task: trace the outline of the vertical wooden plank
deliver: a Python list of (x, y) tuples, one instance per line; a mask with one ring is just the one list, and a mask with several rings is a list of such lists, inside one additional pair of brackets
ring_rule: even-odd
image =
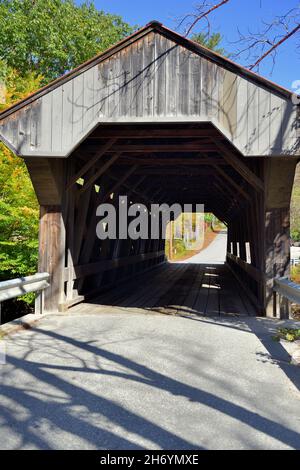
[(179, 72), (178, 93), (178, 97), (177, 106), (179, 115), (187, 116), (189, 112), (189, 62), (190, 52), (182, 47), (179, 47)]
[(52, 94), (48, 93), (41, 98), (41, 108), (40, 137), (41, 141), (40, 148), (41, 152), (51, 151), (52, 137), (52, 100), (51, 95)]
[(201, 116), (206, 117), (207, 117), (207, 66), (207, 60), (202, 57), (201, 58)]
[(143, 52), (142, 41), (137, 42), (131, 46), (131, 50), (132, 48), (131, 57), (132, 82), (131, 85), (132, 90), (131, 93), (132, 98), (131, 109), (131, 113), (134, 118), (142, 114), (143, 93), (142, 86), (143, 62)]
[(84, 104), (83, 111), (83, 129), (88, 130), (91, 126), (94, 120), (95, 115), (94, 94), (94, 68), (87, 70), (83, 75), (83, 100)]
[(248, 88), (246, 80), (238, 76), (237, 85), (237, 128), (236, 139), (238, 144), (240, 145), (241, 151), (247, 153), (248, 141), (248, 135), (247, 104), (247, 92)]
[(98, 65), (94, 67), (94, 76), (95, 94), (94, 98), (95, 102), (95, 113), (96, 111), (95, 117), (99, 119), (104, 118), (107, 114), (107, 102), (108, 98), (107, 81), (107, 67), (106, 62), (103, 62), (98, 64)]
[(248, 87), (247, 113), (248, 143), (247, 150), (247, 154), (258, 155), (259, 153), (259, 142), (258, 138), (259, 134), (258, 113), (258, 98), (259, 100), (257, 86), (249, 81), (247, 81)]
[(74, 89), (73, 96), (73, 139), (78, 140), (82, 134), (83, 130), (83, 74), (73, 78), (73, 91)]
[(62, 148), (62, 118), (63, 98), (62, 87), (58, 87), (52, 91), (52, 109), (53, 107), (52, 116), (52, 120), (51, 124), (52, 128), (52, 152), (57, 153), (61, 152)]
[(120, 117), (128, 117), (130, 114), (131, 97), (130, 96), (130, 79), (131, 75), (130, 70), (130, 58), (128, 54), (128, 47), (120, 52), (120, 63), (121, 71), (120, 76), (121, 80), (119, 113)]
[(156, 59), (155, 87), (155, 116), (161, 116), (165, 114), (166, 106), (166, 66), (168, 45), (167, 40), (162, 36), (156, 33), (155, 37)]
[(176, 109), (177, 103), (176, 99), (177, 81), (177, 66), (178, 68), (177, 60), (178, 54), (177, 56), (177, 51), (179, 46), (169, 40), (170, 50), (167, 58), (166, 71), (166, 114), (169, 116), (176, 116)]
[(261, 88), (257, 88), (259, 97), (259, 104), (258, 108), (259, 110), (258, 114), (259, 132), (259, 155), (268, 155), (270, 147), (270, 121), (271, 99), (271, 94), (265, 90)]
[(107, 89), (107, 107), (108, 116), (111, 120), (113, 118), (118, 119), (119, 105), (119, 99), (121, 79), (120, 56), (118, 53), (117, 55), (110, 58), (109, 63), (107, 74), (108, 74)]
[(212, 82), (211, 103), (211, 115), (218, 120), (219, 118), (219, 66), (215, 64), (212, 64)]
[(201, 108), (201, 61), (200, 57), (193, 53), (190, 58), (190, 114), (193, 116), (199, 116)]
[(63, 94), (62, 101), (62, 150), (67, 150), (72, 146), (73, 140), (73, 86), (72, 81), (67, 81), (62, 87), (62, 96)]
[(236, 135), (237, 117), (237, 76), (234, 74), (226, 70), (224, 73), (224, 79), (222, 84), (223, 90), (222, 95), (223, 97), (221, 107), (222, 105), (222, 111), (220, 119), (223, 126), (230, 134), (233, 139)]
[(206, 112), (206, 113), (209, 119), (210, 118), (212, 114), (212, 100), (213, 80), (213, 66), (212, 62), (208, 61), (207, 60), (206, 80), (206, 107), (207, 105)]
[(299, 142), (297, 136), (297, 128), (299, 124), (297, 120), (298, 119), (297, 114), (297, 106), (294, 105), (291, 100), (287, 100), (283, 102), (282, 113), (282, 137), (283, 153), (294, 153), (299, 145)]
[(271, 99), (270, 122), (270, 153), (275, 154), (281, 154), (282, 150), (282, 106), (283, 102), (282, 98), (278, 97), (277, 95), (271, 94)]
[(144, 38), (144, 89), (143, 93), (144, 101), (144, 105), (143, 105), (145, 117), (153, 116), (154, 110), (154, 82), (155, 60), (155, 48), (154, 33), (151, 33)]
[[(41, 101), (37, 99), (37, 101), (31, 104), (30, 110), (31, 114), (30, 121), (30, 150), (37, 151), (40, 145), (41, 139), (40, 131), (40, 127), (41, 107), (40, 108)], [(17, 141), (18, 136), (17, 133), (17, 121), (12, 119), (11, 124), (11, 137), (12, 141)]]

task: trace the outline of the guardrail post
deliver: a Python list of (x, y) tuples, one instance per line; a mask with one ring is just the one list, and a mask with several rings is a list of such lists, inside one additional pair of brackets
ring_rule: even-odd
[(291, 309), (292, 303), (300, 304), (300, 285), (293, 283), (289, 278), (276, 278), (274, 284), (274, 298), (276, 302), (274, 306), (276, 310), (276, 317), (280, 319), (288, 319), (292, 317), (291, 313)]
[(35, 300), (35, 314), (43, 314), (44, 310), (44, 291), (38, 291)]
[(279, 319), (289, 319), (291, 314), (291, 304), (289, 300), (279, 293), (278, 292), (274, 292), (274, 300), (275, 304), (274, 309), (275, 317)]

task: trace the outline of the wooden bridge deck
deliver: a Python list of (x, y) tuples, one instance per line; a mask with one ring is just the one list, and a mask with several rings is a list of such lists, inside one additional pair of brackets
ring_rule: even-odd
[(255, 315), (255, 309), (241, 289), (239, 284), (225, 265), (201, 264), (179, 264), (169, 263), (137, 276), (132, 280), (112, 290), (107, 292), (91, 302), (78, 305), (72, 308), (70, 312), (79, 313), (92, 313), (128, 311), (137, 312), (156, 312), (162, 314), (173, 315), (232, 316), (250, 316)]

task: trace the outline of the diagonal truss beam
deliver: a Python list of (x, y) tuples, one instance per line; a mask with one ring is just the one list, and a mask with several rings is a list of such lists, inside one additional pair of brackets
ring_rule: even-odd
[(232, 152), (222, 143), (218, 141), (213, 141), (223, 157), (227, 162), (230, 165), (249, 183), (258, 191), (264, 192), (264, 185), (262, 180), (251, 170)]
[(90, 169), (97, 163), (99, 159), (103, 157), (106, 152), (114, 145), (117, 140), (116, 138), (112, 138), (102, 147), (95, 154), (70, 180), (66, 188), (68, 190), (82, 177), (86, 174), (86, 172)]

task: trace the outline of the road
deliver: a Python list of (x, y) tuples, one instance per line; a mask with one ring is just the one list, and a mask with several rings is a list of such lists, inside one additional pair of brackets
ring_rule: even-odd
[(95, 314), (90, 313), (94, 308), (92, 303), (85, 313), (46, 316), (31, 330), (19, 332), (6, 341), (7, 364), (0, 366), (1, 389), (0, 412), (0, 448), (5, 449), (294, 449), (300, 449), (300, 418), (299, 369), (288, 364), (288, 357), (280, 345), (271, 340), (273, 322), (254, 318), (216, 319), (197, 316), (173, 316), (151, 313), (132, 313), (127, 310)]
[(210, 245), (202, 251), (196, 255), (182, 262), (186, 263), (205, 264), (205, 263), (212, 264), (223, 264), (226, 258), (227, 238), (227, 233), (219, 233)]

